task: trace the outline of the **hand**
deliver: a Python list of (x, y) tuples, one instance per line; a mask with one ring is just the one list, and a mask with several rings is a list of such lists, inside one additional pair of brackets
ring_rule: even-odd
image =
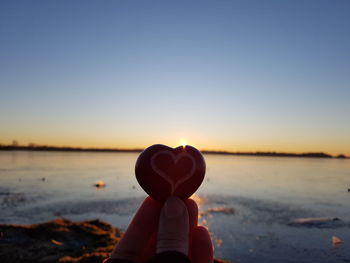
[(150, 259), (154, 254), (169, 251), (177, 251), (189, 256), (192, 263), (213, 263), (213, 249), (210, 237), (206, 228), (197, 225), (198, 221), (198, 207), (194, 200), (189, 199), (184, 202), (176, 197), (170, 197), (163, 205), (148, 196), (144, 201), (124, 234), (112, 253), (111, 259), (115, 258), (128, 260), (134, 262), (144, 262)]

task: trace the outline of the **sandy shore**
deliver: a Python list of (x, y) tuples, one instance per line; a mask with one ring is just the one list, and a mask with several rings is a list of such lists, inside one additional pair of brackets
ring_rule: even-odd
[[(76, 222), (64, 219), (57, 219), (46, 223), (27, 225), (0, 225), (0, 262), (7, 262), (26, 263), (31, 262), (54, 263), (58, 262), (93, 263), (99, 263), (108, 256), (117, 242), (119, 241), (121, 233), (119, 229), (114, 227), (108, 223), (98, 220), (93, 220), (80, 222)], [(215, 258), (214, 262), (219, 263), (229, 263), (226, 261)]]

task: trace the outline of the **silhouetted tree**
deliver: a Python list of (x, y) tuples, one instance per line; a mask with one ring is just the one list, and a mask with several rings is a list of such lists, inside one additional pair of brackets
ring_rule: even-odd
[(339, 158), (347, 158), (344, 154), (340, 154), (336, 157)]

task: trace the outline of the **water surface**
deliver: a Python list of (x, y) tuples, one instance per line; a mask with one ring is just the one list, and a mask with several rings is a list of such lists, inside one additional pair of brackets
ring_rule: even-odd
[[(200, 208), (200, 222), (209, 227), (215, 246), (215, 256), (239, 262), (350, 262), (350, 194), (347, 190), (350, 186), (350, 160), (334, 159), (205, 155), (207, 170), (206, 179), (194, 197)], [(134, 153), (47, 152), (0, 152), (0, 223), (35, 223), (61, 217), (77, 220), (99, 218), (125, 229), (145, 194), (136, 181), (134, 174), (134, 165), (138, 154)], [(288, 224), (296, 219), (311, 217), (340, 218), (338, 220), (322, 224), (294, 225)], [(339, 237), (344, 242), (332, 247), (331, 236)], [(106, 184), (105, 188), (97, 189), (92, 184), (102, 179)]]

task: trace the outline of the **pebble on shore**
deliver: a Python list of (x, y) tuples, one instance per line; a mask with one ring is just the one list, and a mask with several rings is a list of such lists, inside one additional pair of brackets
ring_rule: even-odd
[(94, 186), (97, 188), (103, 188), (107, 185), (106, 184), (104, 181), (100, 180), (96, 182), (95, 181)]

